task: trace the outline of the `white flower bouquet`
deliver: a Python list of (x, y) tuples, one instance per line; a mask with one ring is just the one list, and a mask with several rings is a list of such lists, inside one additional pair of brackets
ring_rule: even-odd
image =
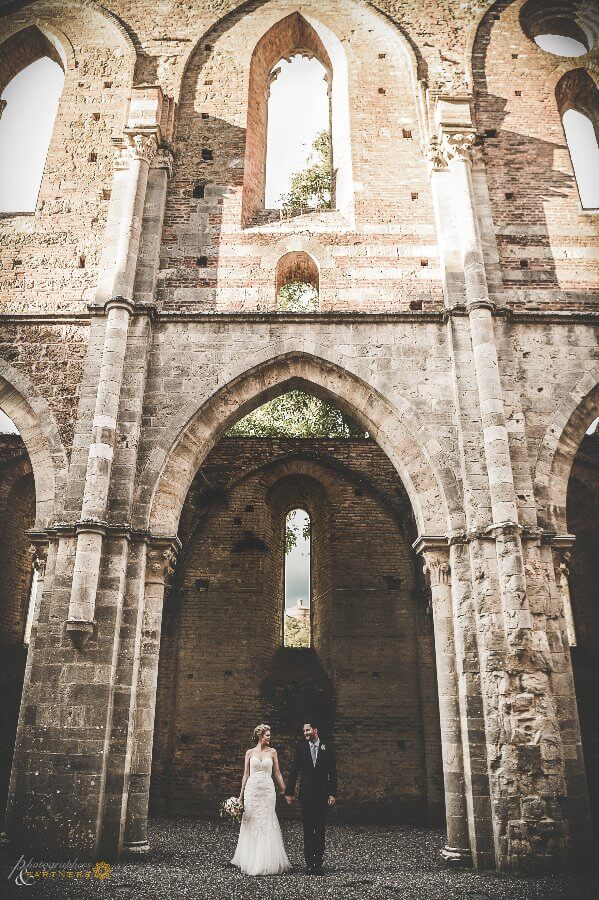
[(241, 821), (243, 810), (243, 803), (237, 797), (231, 797), (222, 803), (219, 810), (221, 818), (230, 818), (238, 823)]

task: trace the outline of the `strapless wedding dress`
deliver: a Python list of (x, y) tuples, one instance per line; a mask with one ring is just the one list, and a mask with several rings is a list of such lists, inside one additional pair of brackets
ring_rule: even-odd
[(284, 846), (282, 835), (275, 809), (276, 805), (276, 795), (272, 774), (273, 760), (269, 755), (261, 760), (256, 756), (250, 756), (250, 774), (245, 786), (244, 797), (244, 809), (236, 851), (231, 862), (247, 875), (257, 875), (280, 874), (291, 868)]

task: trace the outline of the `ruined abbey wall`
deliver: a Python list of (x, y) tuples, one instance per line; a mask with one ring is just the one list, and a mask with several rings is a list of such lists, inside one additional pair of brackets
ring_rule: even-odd
[[(27, 63), (48, 55), (64, 67), (65, 82), (35, 213), (0, 216), (0, 405), (22, 434), (35, 484), (35, 520), (28, 530), (42, 584), (27, 661), (6, 817), (6, 833), (18, 846), (110, 858), (147, 849), (146, 829), (153, 764), (157, 803), (170, 756), (174, 784), (201, 751), (193, 740), (175, 747), (180, 721), (165, 725), (165, 690), (186, 670), (193, 674), (178, 702), (203, 695), (187, 653), (200, 634), (192, 586), (205, 546), (217, 546), (229, 512), (220, 511), (207, 530), (185, 534), (199, 470), (224, 451), (219, 438), (237, 418), (279, 393), (298, 387), (330, 401), (361, 424), (403, 486), (414, 530), (409, 539), (386, 521), (380, 545), (395, 548), (401, 568), (424, 577), (432, 618), (449, 861), (517, 870), (565, 867), (587, 853), (590, 822), (567, 614), (577, 578), (567, 486), (578, 447), (599, 411), (597, 212), (582, 208), (560, 120), (567, 108), (582, 109), (598, 131), (599, 26), (592, 7), (577, 0), (370, 3), (354, 0), (296, 4), (286, 0), (240, 3), (35, 2), (6, 5), (0, 20), (0, 88)], [(266, 78), (279, 57), (299, 50), (317, 57), (329, 73), (337, 208), (283, 219), (264, 208), (262, 191)], [(416, 625), (416, 599), (401, 600), (412, 617), (410, 678), (420, 681), (420, 747), (410, 759), (410, 793), (430, 800), (438, 789), (438, 770), (423, 763), (433, 745), (431, 647)], [(306, 260), (318, 271), (320, 309), (304, 314), (277, 312), (275, 297), (280, 259)], [(323, 657), (339, 682), (337, 652), (355, 653), (364, 626), (332, 617), (318, 625)], [(532, 38), (553, 27), (588, 41), (589, 53), (573, 59), (544, 52)], [(251, 633), (272, 668), (278, 612), (266, 599)], [(289, 491), (311, 483), (317, 507), (350, 488), (290, 469)], [(347, 676), (358, 705), (370, 703), (374, 675)], [(265, 564), (251, 575), (260, 597), (274, 596), (276, 576)], [(208, 640), (230, 652), (218, 604)], [(343, 756), (351, 729), (342, 713), (331, 726)], [(276, 712), (254, 689), (251, 713)], [(159, 711), (153, 760), (157, 683)]]

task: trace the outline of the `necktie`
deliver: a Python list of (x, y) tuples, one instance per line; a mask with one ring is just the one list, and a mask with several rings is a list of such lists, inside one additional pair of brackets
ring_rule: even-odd
[(317, 749), (316, 745), (315, 743), (311, 743), (311, 749), (312, 759), (314, 767), (315, 767), (316, 763), (317, 755), (316, 757)]

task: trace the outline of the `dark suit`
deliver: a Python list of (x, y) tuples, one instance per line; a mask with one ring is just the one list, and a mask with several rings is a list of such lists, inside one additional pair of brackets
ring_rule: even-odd
[(299, 799), (301, 804), (304, 835), (304, 848), (306, 864), (309, 868), (322, 866), (325, 844), (325, 828), (329, 796), (337, 797), (337, 777), (335, 756), (327, 741), (321, 742), (314, 767), (309, 741), (305, 740), (297, 748), (285, 792), (289, 796), (294, 795), (298, 777), (300, 777)]

